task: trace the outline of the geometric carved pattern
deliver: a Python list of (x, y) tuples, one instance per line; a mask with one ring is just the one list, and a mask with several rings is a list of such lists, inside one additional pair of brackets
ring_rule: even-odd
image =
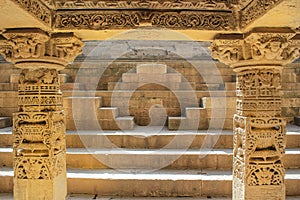
[(39, 68), (41, 69), (34, 70), (24, 69), (21, 74), (19, 80), (19, 88), (18, 103), (20, 111), (30, 112), (34, 111), (38, 112), (46, 110), (51, 111), (62, 110), (62, 101), (61, 92), (59, 91), (58, 78), (58, 73), (56, 69), (51, 69)]
[(281, 118), (281, 98), (280, 94), (281, 82), (281, 70), (284, 65), (291, 62), (299, 57), (299, 53), (300, 45), (299, 38), (293, 31), (286, 29), (271, 32), (257, 29), (245, 36), (239, 35), (234, 36), (224, 35), (215, 40), (211, 46), (212, 56), (220, 61), (230, 65), (237, 73), (237, 111), (234, 117), (234, 122), (233, 187), (233, 199), (265, 199), (266, 195), (270, 196), (266, 199), (285, 199), (285, 190), (284, 181), (285, 171), (282, 161), (282, 157), (285, 152), (286, 140), (286, 124), (285, 119)]
[(49, 3), (45, 3), (50, 7), (53, 7), (57, 9), (81, 9), (85, 8), (94, 9), (168, 9), (172, 9), (176, 10), (185, 9), (199, 10), (206, 9), (210, 10), (219, 9), (230, 11), (232, 9), (233, 5), (237, 4), (237, 0), (217, 0), (185, 1), (171, 0), (167, 1), (149, 0), (144, 0), (142, 1), (138, 0), (126, 1), (122, 0), (118, 1), (108, 0), (102, 1), (104, 0), (87, 0), (83, 1), (73, 0), (56, 0), (54, 3), (50, 4), (51, 0)]

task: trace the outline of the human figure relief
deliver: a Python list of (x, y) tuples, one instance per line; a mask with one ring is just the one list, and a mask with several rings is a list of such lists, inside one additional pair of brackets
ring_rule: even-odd
[(257, 42), (253, 44), (252, 48), (252, 54), (253, 58), (257, 60), (260, 59), (264, 58), (268, 60), (274, 60), (272, 59), (278, 60), (282, 60), (283, 58), (283, 52), (288, 45), (288, 43), (283, 41), (279, 38), (273, 38), (267, 42), (263, 43), (261, 41), (257, 41)]

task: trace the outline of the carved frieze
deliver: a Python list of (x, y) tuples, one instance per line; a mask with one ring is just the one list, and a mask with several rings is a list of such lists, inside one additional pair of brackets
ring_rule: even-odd
[(259, 98), (257, 97), (264, 98), (280, 96), (279, 94), (279, 90), (281, 87), (281, 75), (279, 71), (280, 70), (274, 70), (270, 71), (269, 69), (248, 69), (250, 70), (245, 70), (238, 73), (237, 94), (239, 96), (241, 96), (249, 98)]
[[(283, 0), (200, 0), (170, 0), (166, 1), (154, 0), (137, 0), (129, 1), (123, 0), (119, 1), (109, 0), (43, 0), (11, 0), (48, 26), (50, 28), (54, 26), (58, 29), (90, 29), (94, 30), (111, 29), (127, 29), (139, 27), (145, 23), (154, 25), (153, 20), (144, 21), (143, 23), (134, 23), (137, 15), (141, 20), (146, 10), (160, 19), (160, 16), (171, 17), (170, 11), (174, 12), (172, 15), (183, 21), (175, 24), (178, 26), (170, 26), (170, 23), (160, 22), (162, 28), (179, 28), (205, 30), (236, 30), (243, 29), (283, 1)], [(189, 21), (189, 16), (196, 15), (199, 19), (204, 19), (208, 26), (195, 26), (196, 23), (201, 24), (204, 22)], [(184, 15), (177, 12), (184, 10), (190, 14)], [(217, 21), (224, 23), (217, 26)], [(211, 19), (213, 15), (216, 19)]]
[(167, 10), (174, 9), (180, 9), (203, 10), (211, 10), (215, 9), (228, 10), (232, 9), (232, 7), (238, 3), (237, 0), (195, 0), (172, 0), (164, 1), (152, 0), (154, 1), (146, 0), (138, 0), (128, 1), (120, 0), (122, 1), (103, 0), (97, 1), (99, 0), (86, 0), (82, 1), (74, 0), (59, 0), (52, 4), (49, 0), (45, 2), (49, 7), (55, 5), (55, 9), (169, 9)]
[(75, 13), (57, 12), (55, 20), (55, 26), (59, 29), (93, 29), (97, 30), (108, 29), (122, 29), (135, 28), (140, 26), (143, 24), (151, 24), (151, 26), (160, 28), (181, 29), (215, 30), (235, 30), (237, 25), (235, 21), (234, 17), (231, 13), (195, 12), (197, 11), (181, 12), (168, 12), (146, 11), (102, 11), (100, 12), (80, 12)]

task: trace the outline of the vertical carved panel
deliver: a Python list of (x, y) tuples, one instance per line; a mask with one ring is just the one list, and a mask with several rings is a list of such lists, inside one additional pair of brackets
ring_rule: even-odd
[(279, 91), (281, 83), (281, 75), (280, 70), (276, 69), (258, 68), (260, 69), (246, 70), (238, 72), (237, 91), (237, 113), (234, 119), (234, 164), (233, 168), (234, 172), (234, 185), (239, 188), (234, 188), (234, 199), (254, 199), (252, 198), (261, 199), (264, 197), (257, 194), (258, 191), (266, 191), (271, 187), (276, 187), (276, 191), (281, 191), (276, 196), (277, 199), (285, 199), (284, 186), (284, 177), (285, 171), (281, 159), (285, 149), (285, 123), (284, 119), (280, 118), (281, 110), (281, 101)]

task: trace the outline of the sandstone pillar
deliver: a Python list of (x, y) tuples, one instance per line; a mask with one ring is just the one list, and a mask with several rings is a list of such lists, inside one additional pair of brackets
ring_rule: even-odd
[(281, 75), (282, 69), (286, 64), (290, 63), (298, 57), (300, 44), (298, 37), (294, 32), (288, 29), (257, 29), (246, 35), (219, 35), (211, 45), (212, 56), (222, 62), (231, 66), (237, 73), (237, 109), (233, 120), (234, 126), (233, 184), (233, 199), (238, 200), (264, 200), (285, 199), (285, 180), (284, 182), (285, 170), (282, 161), (282, 157), (285, 152), (286, 134), (286, 122), (281, 116), (281, 96), (280, 92), (281, 82)]
[(18, 100), (18, 105), (19, 111), (13, 115), (13, 130), (14, 142), (13, 146), (14, 162), (14, 199), (19, 200), (23, 200), (46, 199), (50, 200), (57, 199), (65, 199), (67, 191), (66, 182), (66, 161), (65, 128), (64, 115), (62, 105), (62, 97), (59, 84), (58, 75), (58, 70), (61, 70), (79, 54), (83, 45), (81, 41), (71, 33), (49, 34), (38, 29), (15, 29), (5, 31), (0, 41), (0, 52), (9, 61), (13, 62), (17, 68), (23, 69), (19, 79)]

